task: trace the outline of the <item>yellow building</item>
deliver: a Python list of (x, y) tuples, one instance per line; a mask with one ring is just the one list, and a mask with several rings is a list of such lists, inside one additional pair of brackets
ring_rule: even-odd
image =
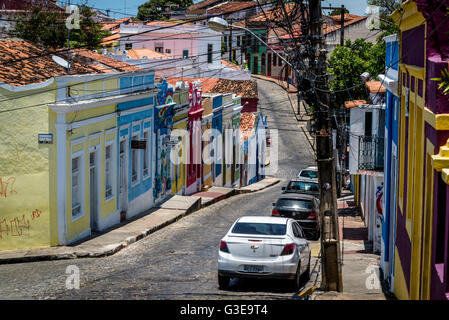
[[(89, 235), (94, 229), (101, 230), (121, 221), (118, 207), (118, 155), (117, 104), (155, 95), (153, 74), (151, 83), (136, 83), (124, 91), (119, 89), (121, 78), (144, 78), (139, 69), (88, 51), (78, 53), (85, 56), (83, 64), (77, 58), (73, 58), (70, 76), (64, 66), (65, 61), (26, 41), (14, 40), (0, 40), (0, 49), (4, 53), (0, 67), (0, 137), (2, 142), (0, 148), (0, 250), (5, 250), (44, 247), (70, 243)], [(15, 63), (17, 49), (21, 51), (21, 59)], [(95, 61), (96, 57), (103, 62)]]

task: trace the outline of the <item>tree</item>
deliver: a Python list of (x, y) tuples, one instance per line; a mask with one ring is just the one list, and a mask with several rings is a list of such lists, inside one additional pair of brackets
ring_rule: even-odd
[[(66, 25), (66, 20), (69, 15), (64, 12), (56, 11), (52, 9), (35, 6), (27, 10), (23, 15), (19, 17), (14, 28), (11, 33), (12, 35), (32, 42), (41, 44), (51, 48), (59, 48), (67, 46), (67, 37), (68, 31)], [(93, 21), (94, 13), (85, 3), (79, 6), (80, 20), (80, 29), (71, 29), (70, 42), (71, 47), (81, 47), (91, 49), (98, 48), (103, 38), (111, 34), (110, 33), (101, 31), (102, 25)]]
[(370, 75), (375, 76), (385, 72), (386, 58), (386, 45), (383, 38), (387, 36), (398, 32), (399, 29), (392, 21), (390, 17), (386, 21), (381, 23), (380, 28), (383, 32), (378, 36), (376, 44), (372, 44), (364, 39), (358, 39), (352, 42), (348, 40), (343, 47), (338, 46), (332, 53), (329, 64), (328, 72), (334, 76), (334, 80), (330, 84), (331, 91), (338, 91), (335, 96), (335, 102), (337, 106), (342, 106), (345, 101), (362, 99), (363, 100), (368, 98), (368, 94), (360, 75), (367, 71)]
[[(338, 16), (336, 15), (340, 16), (341, 14), (341, 8), (336, 8), (338, 9), (333, 9), (329, 14), (329, 16)], [(344, 13), (346, 14), (350, 13), (348, 9), (346, 8), (344, 8)]]
[(137, 19), (141, 21), (165, 20), (166, 18), (164, 14), (166, 8), (172, 7), (182, 9), (194, 4), (192, 0), (151, 0), (146, 2), (138, 7)]
[(368, 0), (368, 5), (377, 6), (379, 7), (380, 11), (380, 18), (385, 19), (386, 19), (400, 6), (401, 0)]

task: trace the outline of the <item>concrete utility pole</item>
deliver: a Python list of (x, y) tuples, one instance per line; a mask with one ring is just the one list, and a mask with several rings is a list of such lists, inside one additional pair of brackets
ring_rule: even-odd
[(311, 33), (310, 37), (312, 45), (311, 46), (309, 66), (317, 95), (315, 101), (316, 145), (318, 173), (320, 190), (320, 208), (321, 242), (322, 284), (324, 290), (329, 291), (343, 291), (341, 264), (340, 243), (337, 204), (336, 181), (336, 172), (331, 131), (330, 118), (330, 92), (328, 88), (328, 78), (326, 68), (326, 61), (325, 38), (322, 32), (322, 15), (321, 0), (309, 0), (309, 7), (310, 27)]

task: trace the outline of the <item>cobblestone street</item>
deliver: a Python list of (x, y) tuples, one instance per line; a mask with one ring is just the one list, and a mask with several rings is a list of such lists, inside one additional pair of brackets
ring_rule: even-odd
[[(239, 217), (246, 215), (271, 215), (271, 203), (275, 201), (289, 178), (294, 177), (301, 168), (314, 164), (313, 152), (301, 129), (292, 112), (292, 107), (284, 90), (274, 83), (258, 80), (260, 109), (268, 116), (268, 128), (279, 130), (279, 166), (275, 177), (281, 178), (281, 183), (259, 192), (235, 196), (196, 212), (132, 245), (110, 257), (0, 265), (0, 299), (223, 299), (287, 299), (295, 293), (287, 281), (232, 281), (229, 290), (219, 290), (217, 282), (217, 253), (219, 241), (234, 221)], [(80, 290), (66, 290), (66, 267), (74, 264), (80, 269)], [(316, 259), (312, 258), (312, 267)]]

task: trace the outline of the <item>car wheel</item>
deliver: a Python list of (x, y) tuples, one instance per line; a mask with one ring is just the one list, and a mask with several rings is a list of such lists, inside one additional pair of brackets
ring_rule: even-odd
[(299, 290), (301, 287), (301, 278), (300, 267), (300, 263), (298, 263), (298, 265), (295, 277), (292, 284), (295, 290)]
[(310, 280), (310, 268), (311, 260), (311, 256), (309, 253), (309, 258), (307, 270), (304, 272), (303, 277), (304, 282), (306, 282)]
[(218, 280), (219, 288), (222, 289), (227, 288), (229, 287), (230, 277), (226, 276), (224, 276), (218, 275)]

